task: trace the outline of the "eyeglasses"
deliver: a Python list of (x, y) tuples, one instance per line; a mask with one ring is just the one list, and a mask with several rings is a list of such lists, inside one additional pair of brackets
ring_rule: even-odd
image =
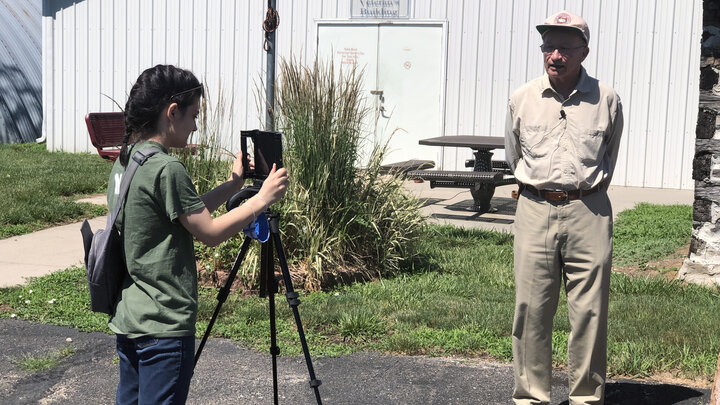
[(551, 54), (556, 50), (562, 55), (567, 55), (572, 53), (576, 50), (581, 49), (587, 47), (584, 45), (576, 47), (558, 47), (551, 45), (547, 44), (543, 44), (539, 46), (541, 50), (544, 54)]
[(203, 84), (199, 84), (201, 85), (185, 90), (170, 96), (169, 98), (170, 100), (181, 95), (198, 90), (203, 88)]

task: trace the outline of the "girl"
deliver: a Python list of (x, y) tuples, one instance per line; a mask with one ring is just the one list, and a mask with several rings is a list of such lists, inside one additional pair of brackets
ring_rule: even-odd
[(133, 153), (155, 146), (163, 151), (149, 158), (136, 172), (129, 187), (125, 204), (118, 216), (115, 227), (121, 231), (125, 257), (129, 275), (125, 280), (122, 292), (109, 323), (110, 329), (117, 334), (117, 351), (120, 361), (120, 377), (116, 397), (117, 404), (183, 404), (187, 397), (194, 364), (194, 340), (197, 309), (197, 275), (193, 245), (193, 237), (210, 246), (214, 246), (238, 233), (259, 214), (285, 194), (288, 181), (287, 170), (273, 168), (259, 192), (241, 206), (215, 219), (210, 214), (244, 185), (241, 152), (237, 155), (229, 180), (202, 196), (198, 195), (184, 166), (178, 159), (167, 154), (169, 147), (185, 147), (190, 134), (197, 129), (195, 121), (199, 112), (203, 87), (191, 72), (168, 65), (158, 65), (144, 71), (133, 86), (125, 107), (126, 134), (119, 158), (112, 169), (108, 189), (108, 202), (111, 212), (115, 205), (122, 175)]

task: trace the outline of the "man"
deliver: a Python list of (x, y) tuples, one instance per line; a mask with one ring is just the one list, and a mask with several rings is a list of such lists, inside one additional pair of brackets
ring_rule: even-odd
[(583, 18), (561, 10), (536, 27), (544, 39), (541, 48), (544, 59), (545, 75), (527, 83), (514, 92), (509, 101), (505, 140), (507, 160), (520, 186), (515, 223), (515, 264), (516, 302), (513, 329), (513, 347), (515, 382), (513, 398), (516, 404), (547, 404), (550, 400), (552, 323), (557, 306), (561, 282), (565, 285), (571, 329), (568, 345), (569, 404), (603, 404), (606, 369), (607, 315), (612, 249), (612, 212), (607, 193), (617, 156), (623, 124), (621, 102), (614, 90), (589, 76), (581, 64), (588, 54), (589, 29)]

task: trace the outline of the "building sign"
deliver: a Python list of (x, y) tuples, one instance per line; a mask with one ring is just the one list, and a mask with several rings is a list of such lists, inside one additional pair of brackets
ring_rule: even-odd
[(408, 18), (409, 0), (351, 0), (351, 18), (381, 19)]

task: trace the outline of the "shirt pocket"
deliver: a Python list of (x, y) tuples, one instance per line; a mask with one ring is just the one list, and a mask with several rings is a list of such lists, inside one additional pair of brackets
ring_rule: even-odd
[(605, 152), (604, 143), (604, 137), (605, 131), (599, 130), (586, 130), (578, 132), (578, 136), (574, 137), (576, 150), (578, 154), (578, 158), (583, 165), (587, 167), (599, 165)]
[(541, 126), (524, 126), (520, 133), (520, 144), (523, 155), (535, 159), (542, 158), (548, 155), (553, 144), (552, 139), (552, 129)]

